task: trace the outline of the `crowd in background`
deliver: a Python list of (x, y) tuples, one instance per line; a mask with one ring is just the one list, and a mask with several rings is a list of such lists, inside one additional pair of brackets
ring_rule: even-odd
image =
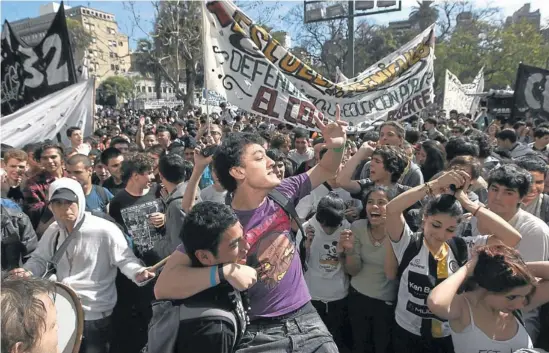
[[(234, 112), (222, 104), (220, 113), (208, 116), (197, 108), (184, 115), (181, 108), (146, 110), (104, 108), (96, 113), (94, 134), (84, 137), (81, 128), (71, 126), (65, 131), (71, 145), (63, 146), (57, 141), (31, 142), (20, 149), (2, 146), (2, 270), (11, 277), (2, 282), (2, 351), (12, 352), (17, 341), (30, 349), (18, 351), (50, 352), (46, 341), (37, 339), (41, 324), (25, 309), (15, 310), (24, 297), (52, 291), (33, 277), (44, 277), (49, 262), (64, 241), (76, 235), (56, 264), (55, 279), (70, 286), (78, 294), (86, 317), (81, 352), (140, 352), (146, 347), (154, 299), (184, 299), (215, 286), (224, 276), (230, 285), (222, 293), (248, 289), (250, 322), (244, 334), (233, 328), (216, 331), (205, 323), (179, 327), (175, 352), (273, 352), (282, 347), (270, 344), (292, 336), (292, 352), (304, 347), (324, 347), (318, 352), (511, 352), (534, 347), (549, 349), (549, 189), (548, 166), (549, 121), (529, 116), (525, 121), (497, 115), (493, 120), (474, 121), (470, 115), (439, 110), (423, 118), (415, 116), (401, 122), (388, 121), (361, 131), (338, 123), (315, 132), (243, 112)], [(284, 244), (260, 226), (277, 228), (270, 210), (259, 216), (244, 203), (242, 193), (276, 188), (293, 202), (298, 219), (293, 219)], [(245, 260), (246, 264), (229, 273), (195, 274), (207, 279), (204, 287), (192, 277), (178, 278), (173, 265), (205, 267)], [(228, 233), (236, 222), (243, 225), (244, 237), (235, 237), (225, 254), (222, 240), (214, 241), (219, 251), (195, 240), (209, 234)], [(330, 334), (312, 336), (318, 327), (296, 319), (317, 313)], [(173, 253), (167, 266), (158, 274), (150, 268)], [(267, 332), (266, 326), (286, 325), (283, 333)], [(339, 125), (347, 133), (341, 138), (335, 131)], [(288, 286), (283, 277), (297, 278)], [(35, 334), (25, 335), (35, 325)]]

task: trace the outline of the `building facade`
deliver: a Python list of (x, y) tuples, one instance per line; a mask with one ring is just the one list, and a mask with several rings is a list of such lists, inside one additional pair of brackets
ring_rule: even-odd
[(512, 16), (507, 17), (506, 21), (506, 25), (510, 25), (524, 21), (531, 23), (536, 29), (536, 30), (540, 30), (541, 24), (541, 14), (539, 9), (536, 11), (531, 12), (531, 7), (530, 3), (525, 3), (518, 11), (514, 12)]
[[(91, 36), (92, 40), (88, 48), (81, 52), (76, 52), (74, 56), (76, 67), (82, 66), (84, 59), (88, 67), (89, 77), (96, 77), (97, 86), (104, 79), (110, 76), (122, 74), (130, 70), (130, 56), (128, 36), (118, 31), (118, 26), (114, 15), (106, 12), (82, 6), (72, 7), (65, 6), (66, 17), (78, 21)], [(40, 16), (35, 18), (27, 18), (10, 23), (13, 29), (28, 45), (33, 46), (39, 43), (44, 37), (59, 7), (58, 3), (48, 3), (40, 6)]]

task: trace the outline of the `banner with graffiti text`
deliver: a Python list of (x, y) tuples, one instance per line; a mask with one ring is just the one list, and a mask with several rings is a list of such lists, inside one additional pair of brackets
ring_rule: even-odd
[(357, 124), (382, 119), (401, 120), (416, 114), (433, 102), (434, 25), (429, 28), (397, 51), (389, 55), (354, 78), (335, 83), (320, 75), (282, 46), (231, 2), (223, 1), (210, 1), (204, 6), (204, 35), (205, 71), (208, 88), (217, 92), (233, 104), (244, 110), (297, 125), (314, 128), (313, 115), (334, 118), (336, 105), (340, 103), (342, 119)]
[(514, 95), (514, 103), (512, 113), (512, 117), (517, 118), (526, 117), (526, 113), (529, 111), (532, 117), (539, 116), (549, 120), (549, 70), (531, 66), (520, 64), (517, 74)]
[(7, 21), (3, 25), (1, 44), (2, 57), (1, 66), (1, 108), (2, 114), (10, 114), (39, 99), (64, 88), (77, 82), (75, 69), (63, 5), (62, 3), (49, 28), (41, 42), (33, 47), (28, 46), (24, 41), (20, 40)]
[(449, 117), (450, 110), (457, 110), (458, 113), (469, 113), (473, 115), (476, 113), (480, 100), (475, 94), (483, 92), (484, 88), (484, 68), (481, 69), (471, 84), (462, 84), (458, 77), (456, 76), (448, 70), (446, 71), (444, 94), (443, 107)]

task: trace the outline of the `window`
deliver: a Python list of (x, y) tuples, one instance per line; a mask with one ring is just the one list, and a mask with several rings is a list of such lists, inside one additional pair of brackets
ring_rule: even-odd
[(96, 38), (94, 37), (92, 37), (92, 43), (96, 43)]
[(93, 72), (94, 70), (94, 68), (93, 67), (89, 67), (88, 70), (89, 72)]
[(119, 65), (117, 65), (115, 67), (117, 72), (118, 70), (119, 72)]
[(152, 93), (152, 87), (149, 86), (148, 88), (148, 92), (151, 93)]
[(123, 42), (119, 41), (118, 44), (119, 46), (123, 46)]
[(127, 71), (123, 68), (121, 71), (124, 73)]
[(114, 57), (114, 53), (112, 52), (109, 53), (110, 58), (113, 58)]
[(141, 86), (141, 90), (144, 94), (146, 91), (146, 87), (145, 86)]
[(115, 65), (113, 64), (111, 64), (111, 70), (114, 71), (115, 69)]
[(163, 93), (167, 93), (166, 87), (162, 87), (162, 91)]

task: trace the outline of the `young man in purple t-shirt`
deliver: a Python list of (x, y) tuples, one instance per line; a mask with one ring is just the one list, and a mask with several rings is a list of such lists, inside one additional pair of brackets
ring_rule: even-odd
[[(219, 273), (238, 290), (249, 289), (251, 323), (238, 348), (238, 352), (257, 351), (291, 351), (337, 352), (337, 348), (331, 336), (310, 302), (310, 296), (304, 279), (297, 246), (290, 233), (291, 223), (289, 216), (273, 201), (267, 197), (270, 191), (276, 188), (296, 204), (313, 189), (330, 179), (335, 177), (342, 158), (346, 139), (345, 130), (346, 123), (339, 120), (339, 106), (336, 121), (325, 125), (316, 118), (317, 127), (322, 131), (328, 151), (318, 165), (303, 174), (280, 181), (273, 171), (274, 162), (266, 155), (263, 139), (258, 135), (243, 133), (233, 133), (224, 141), (215, 154), (214, 167), (219, 180), (225, 189), (233, 193), (232, 205), (244, 229), (245, 236), (250, 248), (245, 265), (226, 264), (212, 277), (210, 268), (192, 268), (189, 257), (182, 251), (174, 252), (160, 275), (155, 287), (156, 299), (173, 299), (186, 298), (220, 283)], [(196, 190), (196, 178), (190, 178), (187, 191)], [(257, 270), (257, 283), (253, 285), (255, 277)]]

